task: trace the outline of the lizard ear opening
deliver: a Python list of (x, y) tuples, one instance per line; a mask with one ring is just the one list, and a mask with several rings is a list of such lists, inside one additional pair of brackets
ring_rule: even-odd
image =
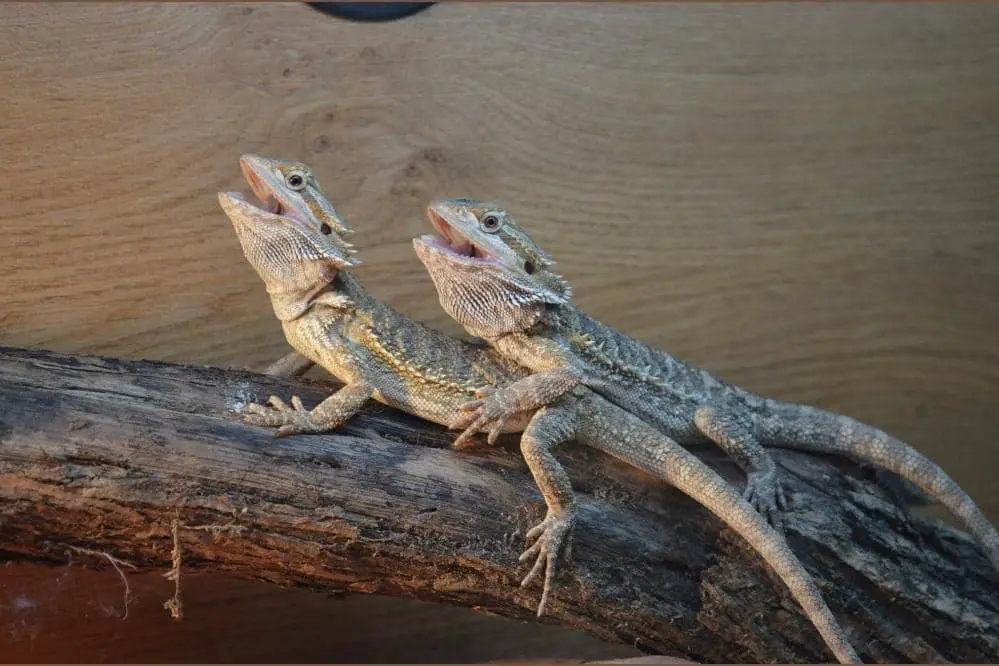
[(529, 275), (533, 275), (536, 271), (536, 267), (534, 263), (529, 260), (524, 262), (524, 268), (525, 272)]

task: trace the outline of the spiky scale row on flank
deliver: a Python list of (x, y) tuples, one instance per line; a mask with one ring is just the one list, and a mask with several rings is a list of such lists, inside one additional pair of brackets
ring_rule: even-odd
[(393, 368), (403, 377), (425, 385), (433, 384), (445, 389), (472, 394), (480, 386), (474, 386), (469, 382), (461, 384), (451, 380), (442, 372), (438, 372), (433, 367), (418, 363), (412, 356), (407, 356), (397, 350), (390, 350), (374, 329), (369, 326), (364, 326), (365, 338), (372, 351)]
[[(486, 386), (493, 391), (528, 376), (526, 370), (485, 346), (460, 342), (411, 320), (369, 295), (344, 268), (334, 225), (315, 218), (311, 206), (296, 207), (293, 195), (282, 191), (283, 211), (263, 211), (227, 194), (220, 197), (249, 260), (265, 282), (289, 342), (302, 354), (317, 362), (345, 382), (345, 386), (309, 412), (295, 397), (290, 407), (276, 397), (269, 406), (253, 404), (245, 418), (252, 423), (279, 428), (278, 433), (318, 432), (339, 426), (372, 398), (440, 424), (448, 424), (462, 414), (461, 406), (468, 402), (470, 386)], [(583, 389), (545, 408), (511, 417), (502, 431), (523, 433), (520, 448), (550, 510), (544, 521), (529, 531), (529, 546), (520, 559), (535, 561), (523, 582), (525, 586), (544, 571), (544, 586), (537, 614), (542, 614), (552, 592), (558, 557), (568, 543), (575, 521), (575, 502), (569, 479), (550, 451), (572, 437), (638, 465), (647, 463), (647, 456), (636, 456), (643, 446), (622, 445), (618, 435), (646, 441), (649, 446), (672, 451), (671, 457), (696, 473), (669, 477), (667, 469), (647, 468), (706, 506), (751, 543), (776, 570), (840, 661), (855, 662), (857, 657), (804, 567), (786, 548), (779, 535), (709, 468), (659, 433), (597, 395)], [(289, 171), (260, 157), (244, 162), (250, 183), (263, 201), (271, 197), (267, 187), (283, 188)], [(307, 236), (316, 247), (297, 254), (278, 240), (282, 234)], [(259, 247), (262, 229), (274, 242), (265, 248)], [(333, 307), (329, 303), (350, 303), (350, 307)]]
[[(972, 500), (942, 469), (907, 445), (866, 424), (815, 408), (767, 399), (730, 385), (707, 372), (628, 336), (586, 315), (569, 301), (563, 278), (547, 271), (552, 260), (537, 265), (532, 258), (544, 253), (507, 211), (464, 199), (436, 201), (428, 211), (431, 223), (444, 239), (424, 239), (420, 257), (427, 267), (445, 310), (470, 332), (487, 340), (500, 352), (535, 372), (533, 376), (492, 394), (477, 407), (479, 418), (470, 421), (480, 427), (505, 416), (499, 407), (509, 401), (505, 393), (518, 393), (539, 381), (537, 377), (571, 368), (584, 384), (682, 444), (708, 439), (727, 451), (748, 474), (746, 496), (777, 525), (786, 502), (773, 459), (765, 445), (846, 455), (891, 471), (912, 482), (959, 516), (985, 549), (993, 564), (999, 569), (999, 534)], [(518, 402), (518, 408), (537, 408), (547, 403), (540, 399), (533, 403)], [(503, 320), (482, 314), (503, 311)]]
[(639, 367), (630, 365), (622, 361), (619, 349), (613, 342), (608, 340), (596, 341), (588, 334), (571, 336), (572, 347), (588, 358), (590, 362), (601, 366), (618, 381), (624, 382), (635, 381), (647, 384), (657, 384), (664, 390), (669, 390), (671, 377), (663, 374), (657, 366), (649, 364)]

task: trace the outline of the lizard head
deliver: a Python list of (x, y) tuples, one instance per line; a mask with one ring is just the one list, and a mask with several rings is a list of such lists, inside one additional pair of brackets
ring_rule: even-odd
[(414, 249), (433, 280), (443, 309), (470, 333), (488, 339), (530, 328), (542, 318), (549, 307), (567, 304), (572, 296), (570, 286), (562, 277), (551, 270), (554, 260), (538, 246), (506, 210), (494, 205), (465, 199), (441, 199), (428, 206), (428, 218), (439, 235), (427, 235), (413, 240)]
[(279, 214), (289, 214), (298, 218), (304, 223), (320, 230), (325, 236), (334, 232), (341, 237), (350, 235), (354, 233), (339, 214), (315, 177), (310, 167), (301, 162), (278, 160), (245, 153), (240, 159), (240, 166), (245, 179), (253, 192), (268, 211)]
[[(221, 192), (218, 196), (220, 205), (232, 223), (247, 260), (265, 283), (277, 316), (285, 322), (302, 315), (315, 301), (324, 299), (322, 294), (342, 268), (358, 264), (351, 245), (341, 238), (339, 229), (348, 229), (312, 175), (311, 170), (302, 163), (285, 162), (247, 155), (240, 160), (245, 178), (262, 205), (255, 205), (236, 192)], [(307, 190), (308, 196), (296, 196)]]

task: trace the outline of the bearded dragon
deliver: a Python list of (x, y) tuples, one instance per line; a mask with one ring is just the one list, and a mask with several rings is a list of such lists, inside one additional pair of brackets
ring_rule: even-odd
[(572, 303), (569, 282), (551, 270), (554, 263), (507, 211), (494, 205), (463, 199), (434, 201), (427, 210), (430, 221), (438, 234), (414, 239), (414, 248), (434, 281), (442, 308), (471, 334), (485, 339), (503, 355), (530, 369), (535, 374), (504, 387), (486, 386), (463, 409), (466, 415), (451, 426), (468, 429), (456, 440), (492, 427), (491, 442), (510, 416), (546, 405), (584, 384), (683, 445), (708, 440), (720, 445), (750, 474), (745, 495), (772, 520), (786, 499), (776, 478), (776, 464), (764, 445), (850, 456), (902, 476), (948, 508), (959, 517), (984, 548), (995, 567), (999, 568), (999, 534), (973, 500), (937, 465), (906, 444), (873, 427), (844, 416), (806, 405), (787, 403), (759, 396), (722, 381), (705, 371), (626, 335), (587, 315)]
[[(460, 407), (474, 397), (476, 389), (484, 385), (499, 387), (528, 377), (527, 371), (486, 346), (460, 341), (410, 319), (370, 295), (346, 269), (358, 263), (342, 235), (350, 232), (306, 165), (246, 155), (240, 161), (246, 180), (263, 206), (254, 205), (237, 193), (219, 193), (219, 203), (232, 223), (246, 258), (265, 284), (288, 341), (298, 353), (330, 371), (346, 385), (310, 411), (294, 395), (290, 406), (274, 395), (267, 405), (251, 403), (241, 418), (249, 424), (278, 428), (277, 436), (334, 431), (371, 399), (445, 426), (461, 416)], [(521, 586), (527, 586), (544, 571), (544, 585), (537, 613), (543, 615), (554, 580), (557, 559), (568, 544), (578, 513), (569, 478), (550, 452), (557, 444), (572, 439), (608, 453), (667, 482), (699, 502), (750, 543), (783, 580), (840, 662), (855, 663), (860, 661), (809, 574), (779, 534), (717, 473), (661, 433), (582, 386), (549, 405), (511, 417), (499, 431), (522, 432), (520, 448), (549, 508), (545, 519), (526, 534), (529, 545), (519, 561), (535, 560)]]

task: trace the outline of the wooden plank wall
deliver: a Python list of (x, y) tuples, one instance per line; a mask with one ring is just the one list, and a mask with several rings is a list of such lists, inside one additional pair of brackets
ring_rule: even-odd
[(259, 368), (286, 350), (263, 290), (214, 199), (217, 190), (243, 188), (235, 160), (244, 151), (303, 159), (313, 165), (354, 227), (365, 264), (357, 273), (376, 293), (415, 316), (456, 332), (439, 308), (408, 239), (428, 228), (421, 213), (430, 197), (447, 194), (499, 199), (555, 254), (585, 308), (606, 321), (759, 392), (840, 410), (890, 430), (939, 460), (999, 520), (994, 434), (999, 426), (999, 105), (999, 7), (992, 5), (445, 4), (392, 24), (356, 24), (328, 18), (302, 5), (86, 4), (0, 4), (0, 71), (5, 82), (0, 127), (0, 344)]

